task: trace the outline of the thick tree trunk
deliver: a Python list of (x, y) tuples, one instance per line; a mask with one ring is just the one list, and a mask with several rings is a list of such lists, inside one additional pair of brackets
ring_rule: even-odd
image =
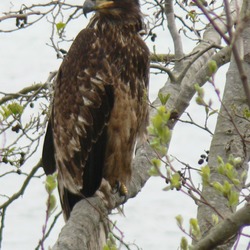
[[(217, 172), (218, 162), (217, 157), (219, 156), (223, 158), (224, 162), (227, 162), (230, 155), (241, 158), (241, 163), (236, 166), (239, 178), (243, 172), (248, 170), (249, 152), (250, 147), (249, 142), (250, 131), (249, 128), (249, 120), (243, 118), (244, 109), (249, 109), (246, 100), (246, 94), (243, 87), (242, 78), (243, 76), (239, 74), (238, 68), (235, 60), (233, 54), (232, 55), (230, 66), (227, 75), (225, 88), (221, 106), (215, 131), (211, 144), (208, 164), (211, 169), (211, 182), (217, 181), (223, 185), (224, 181), (227, 178)], [(211, 207), (201, 203), (199, 205), (197, 218), (204, 238), (213, 226), (212, 219), (212, 215), (217, 214), (220, 220), (224, 220), (232, 215), (235, 211), (237, 207), (230, 208), (228, 205), (228, 200), (221, 195), (213, 187), (207, 186), (203, 186), (202, 195), (209, 203)], [(237, 40), (237, 46), (248, 81), (248, 85), (250, 88), (250, 20), (243, 26), (245, 27), (241, 35)], [(235, 236), (230, 242), (217, 248), (218, 249), (231, 249), (235, 239)], [(248, 10), (248, 18), (249, 20), (250, 7), (250, 3), (246, 0), (244, 4), (244, 16)], [(244, 179), (238, 187), (239, 193), (244, 184)], [(201, 248), (204, 249), (212, 249), (210, 248)]]

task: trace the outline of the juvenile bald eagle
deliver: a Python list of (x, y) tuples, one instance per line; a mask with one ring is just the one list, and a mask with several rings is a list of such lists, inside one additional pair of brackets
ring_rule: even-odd
[(142, 29), (142, 15), (140, 11), (138, 0), (99, 0), (93, 1), (87, 0), (83, 8), (85, 14), (92, 11), (96, 12), (87, 28), (82, 30), (75, 39), (59, 70), (55, 87), (51, 118), (48, 125), (43, 151), (43, 162), (45, 173), (50, 174), (58, 170), (58, 183), (61, 202), (65, 217), (67, 220), (75, 203), (83, 198), (92, 196), (98, 189), (104, 177), (113, 189), (119, 184), (126, 185), (131, 175), (131, 165), (136, 139), (145, 132), (148, 114), (147, 95), (149, 68), (149, 51), (139, 33)]

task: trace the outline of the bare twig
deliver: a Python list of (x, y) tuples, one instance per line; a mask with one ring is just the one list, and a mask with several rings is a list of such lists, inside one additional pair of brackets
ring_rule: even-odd
[(19, 191), (18, 191), (14, 194), (4, 203), (0, 205), (0, 209), (2, 209), (6, 208), (15, 200), (19, 198), (23, 194), (29, 183), (31, 179), (35, 174), (41, 166), (42, 164), (41, 159), (40, 159), (37, 164), (33, 167), (31, 171), (23, 183)]
[(48, 89), (47, 84), (43, 84), (39, 83), (40, 84), (35, 84), (28, 87), (23, 88), (23, 89), (16, 93), (2, 93), (4, 92), (0, 93), (6, 95), (0, 99), (0, 106), (8, 101), (16, 99), (17, 97), (21, 97), (26, 95), (34, 91), (39, 91), (43, 89)]
[(0, 22), (6, 20), (6, 19), (10, 19), (14, 18), (21, 19), (27, 18), (28, 16), (35, 15), (39, 15), (43, 14), (39, 11), (33, 11), (35, 12), (31, 12), (23, 14), (7, 14), (4, 16), (0, 17)]

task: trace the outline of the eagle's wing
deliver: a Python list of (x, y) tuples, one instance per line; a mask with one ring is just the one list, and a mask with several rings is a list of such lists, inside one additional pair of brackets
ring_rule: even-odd
[[(52, 110), (51, 125), (49, 123), (43, 151), (43, 160), (45, 172), (50, 173), (54, 170), (52, 164), (55, 163), (58, 170), (58, 182), (61, 200), (64, 211), (71, 210), (76, 200), (93, 195), (98, 188), (101, 182), (105, 153), (107, 130), (107, 125), (114, 101), (113, 87), (111, 83), (110, 77), (112, 69), (106, 61), (104, 53), (102, 53), (101, 45), (92, 29), (84, 29), (77, 36), (70, 49), (59, 70), (56, 83)], [(53, 157), (55, 151), (55, 161)]]
[(51, 118), (48, 122), (47, 128), (45, 136), (43, 150), (42, 155), (43, 167), (46, 175), (48, 175), (53, 174), (56, 170), (55, 156), (54, 151), (53, 134), (51, 122)]

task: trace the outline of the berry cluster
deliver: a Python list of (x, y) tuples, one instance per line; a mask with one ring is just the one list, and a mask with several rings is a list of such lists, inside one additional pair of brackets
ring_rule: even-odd
[(201, 154), (200, 157), (199, 161), (198, 159), (198, 164), (201, 165), (206, 161), (207, 162), (208, 162), (209, 156), (209, 151), (207, 150), (206, 152), (205, 150), (205, 154)]

